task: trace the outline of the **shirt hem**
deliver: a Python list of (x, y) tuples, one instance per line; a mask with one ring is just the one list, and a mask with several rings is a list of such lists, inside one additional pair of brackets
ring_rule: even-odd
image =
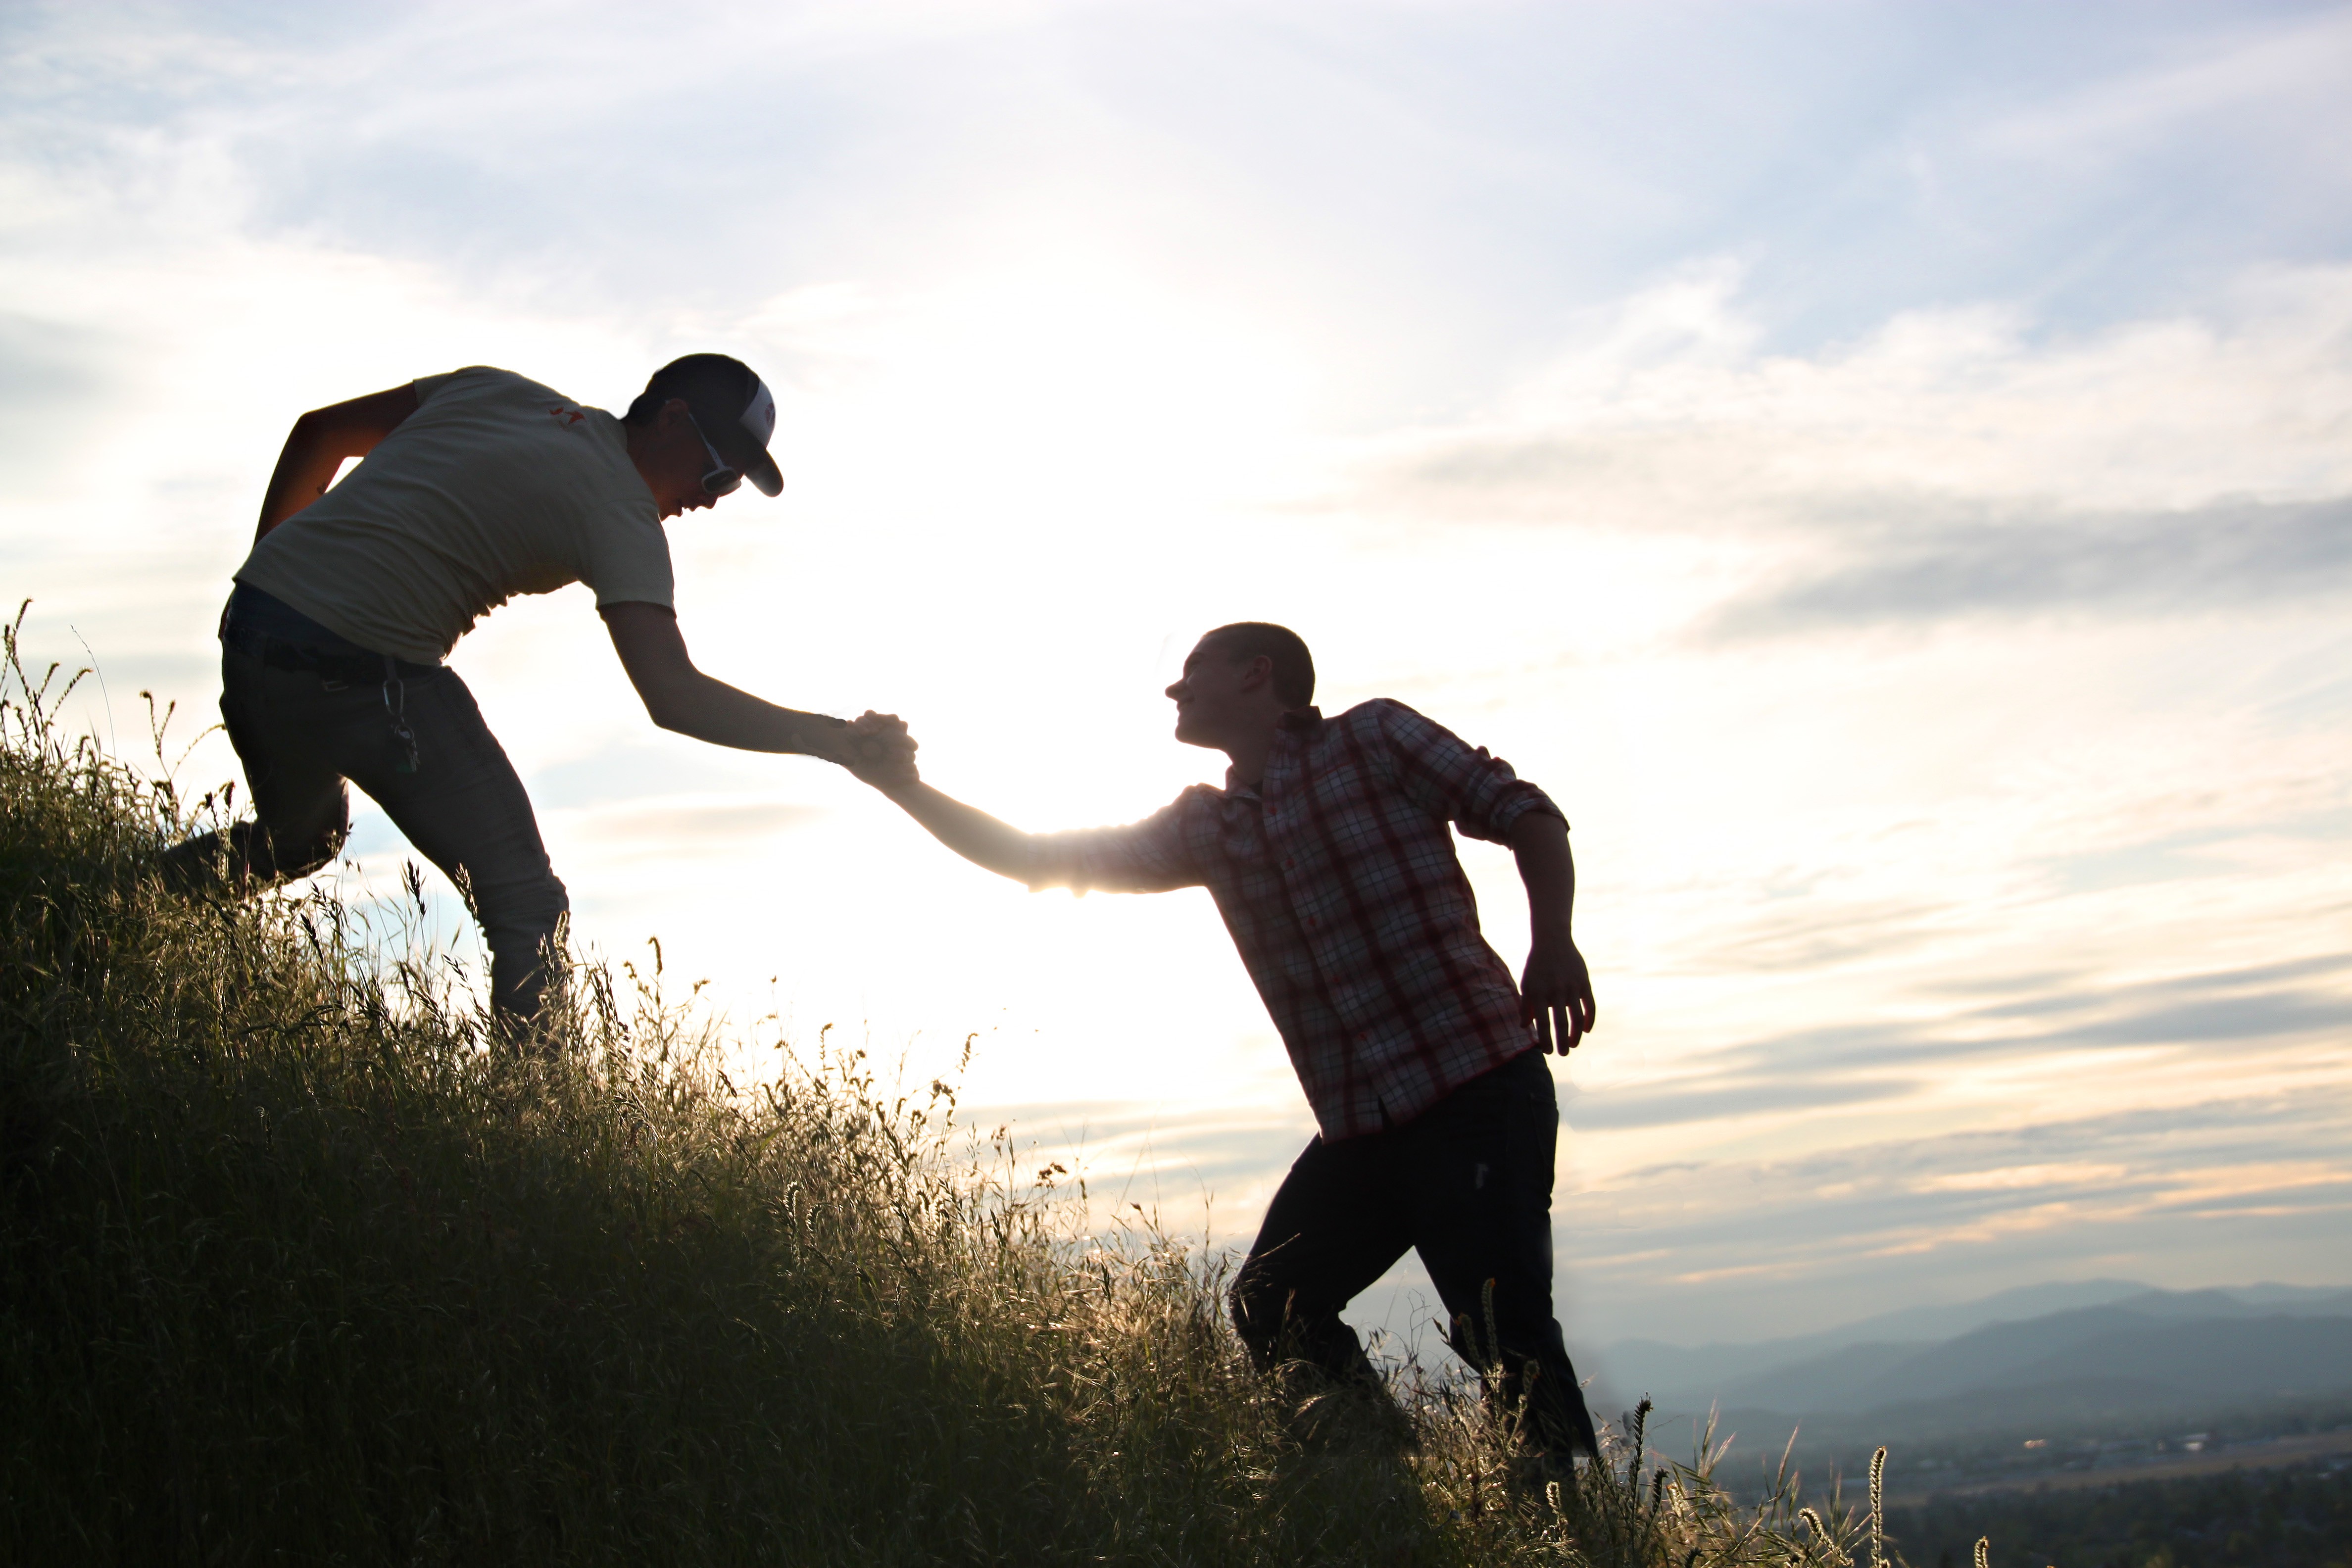
[(232, 581), (268, 594), (360, 647), (379, 655), (387, 655), (414, 663), (437, 665), (445, 662), (448, 649), (434, 647), (420, 643), (378, 646), (376, 639), (357, 633), (328, 607), (310, 598), (302, 585), (268, 578), (266, 572), (257, 573), (249, 563), (233, 574)]

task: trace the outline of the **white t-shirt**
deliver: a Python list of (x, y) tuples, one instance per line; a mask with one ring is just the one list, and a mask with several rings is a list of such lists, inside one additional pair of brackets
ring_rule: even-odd
[(545, 594), (581, 581), (594, 590), (599, 606), (625, 601), (673, 605), (673, 569), (656, 501), (629, 459), (620, 421), (506, 370), (476, 366), (415, 382), (420, 406), (323, 497), (262, 537), (235, 579), (268, 593), (362, 647), (421, 663), (436, 662), (488, 611), (516, 595)]

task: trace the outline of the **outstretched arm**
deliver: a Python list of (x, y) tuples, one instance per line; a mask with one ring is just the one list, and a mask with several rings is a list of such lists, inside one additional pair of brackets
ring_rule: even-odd
[(1034, 886), (1045, 879), (1037, 838), (920, 782), (879, 782), (868, 779), (947, 847), (984, 868)]
[(266, 491), (256, 536), (257, 542), (283, 521), (318, 500), (329, 489), (343, 459), (364, 457), (419, 407), (413, 384), (395, 387), (302, 414), (292, 427)]
[(903, 756), (911, 760), (913, 744), (901, 725), (852, 727), (837, 718), (781, 708), (705, 674), (694, 666), (672, 611), (667, 606), (631, 601), (600, 607), (619, 658), (656, 726), (712, 743), (750, 751), (810, 754), (845, 765), (858, 759), (876, 763)]
[(1548, 812), (1526, 811), (1510, 828), (1510, 840), (1529, 900), (1531, 946), (1521, 986), (1523, 1018), (1534, 1026), (1541, 1048), (1566, 1056), (1594, 1026), (1596, 1011), (1588, 967), (1570, 934), (1576, 879), (1565, 823)]
[[(851, 724), (851, 736), (862, 753), (848, 766), (853, 774), (898, 805), (942, 844), (975, 865), (1036, 888), (1066, 879), (1069, 869), (1052, 850), (1049, 839), (1024, 832), (922, 782), (914, 761), (915, 743), (895, 717), (869, 713)], [(874, 742), (898, 742), (884, 751)]]

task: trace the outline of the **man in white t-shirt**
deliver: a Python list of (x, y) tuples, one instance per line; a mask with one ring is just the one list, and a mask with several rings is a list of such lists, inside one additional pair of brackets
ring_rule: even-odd
[[(460, 679), (441, 661), (478, 618), (512, 596), (588, 584), (625, 668), (656, 725), (723, 746), (869, 763), (912, 753), (902, 729), (868, 718), (856, 723), (777, 707), (697, 670), (677, 625), (665, 521), (732, 493), (745, 478), (772, 498), (782, 482), (767, 447), (776, 417), (772, 396), (747, 365), (720, 354), (692, 354), (661, 368), (620, 419), (507, 371), (473, 366), (307, 413), (297, 421), (268, 484), (256, 541), (222, 617), (224, 722), (247, 772), (256, 818), (173, 847), (164, 863), (177, 885), (245, 890), (314, 872), (336, 856), (349, 829), (348, 780), (374, 798), (414, 845), (461, 888), (492, 949), (492, 1002), (511, 1029), (539, 1015), (550, 943), (561, 941), (569, 900), (550, 863), (525, 790)], [(349, 458), (364, 459), (338, 484), (333, 476)]]

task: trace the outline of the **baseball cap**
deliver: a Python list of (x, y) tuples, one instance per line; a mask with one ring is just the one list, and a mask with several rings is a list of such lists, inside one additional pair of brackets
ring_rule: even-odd
[(673, 396), (686, 402), (705, 438), (766, 496), (778, 496), (783, 485), (779, 468), (766, 449), (777, 421), (773, 395), (745, 363), (722, 353), (695, 353), (679, 358), (656, 371), (629, 411), (632, 416), (649, 416)]

